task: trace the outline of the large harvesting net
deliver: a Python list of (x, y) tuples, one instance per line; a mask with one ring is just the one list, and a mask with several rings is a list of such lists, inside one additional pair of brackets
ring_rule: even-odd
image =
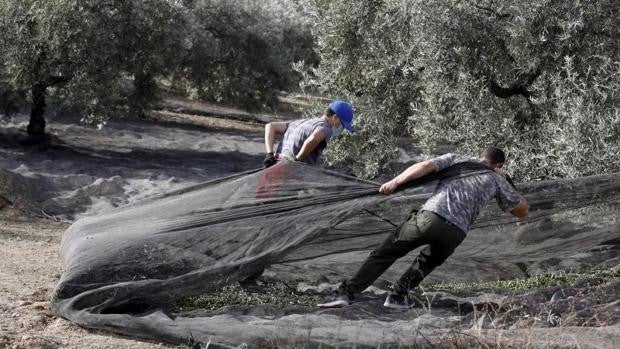
[[(391, 196), (378, 195), (378, 184), (285, 160), (268, 169), (251, 171), (205, 183), (75, 222), (64, 235), (61, 251), (64, 261), (64, 272), (54, 294), (53, 307), (58, 314), (84, 326), (110, 330), (136, 336), (178, 342), (215, 340), (221, 344), (235, 344), (234, 333), (212, 327), (209, 317), (170, 313), (166, 306), (181, 298), (214, 290), (247, 277), (271, 265), (289, 278), (298, 281), (316, 282), (319, 276), (333, 282), (352, 275), (367, 251), (376, 247), (386, 234), (397, 228), (432, 192), (434, 182), (419, 182)], [(465, 240), (452, 257), (429, 278), (437, 280), (472, 280), (495, 279), (517, 275), (526, 271), (587, 265), (591, 267), (610, 260), (609, 255), (592, 253), (598, 246), (618, 243), (618, 207), (620, 203), (620, 174), (570, 180), (527, 183), (518, 186), (530, 202), (530, 217), (527, 223), (519, 222), (492, 203), (483, 211)], [(475, 175), (482, 169), (451, 168), (447, 175)], [(393, 272), (405, 270), (397, 265)]]

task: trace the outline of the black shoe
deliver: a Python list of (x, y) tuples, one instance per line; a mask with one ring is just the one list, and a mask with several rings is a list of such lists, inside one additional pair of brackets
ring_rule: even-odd
[(240, 284), (241, 288), (247, 292), (255, 293), (261, 290), (261, 285), (262, 283), (258, 280), (264, 272), (264, 268), (263, 268), (258, 271), (244, 279), (239, 281), (239, 286)]
[(239, 285), (243, 291), (250, 293), (257, 293), (261, 291), (261, 287), (258, 281), (254, 279), (252, 280), (243, 280), (239, 281)]
[(384, 307), (394, 309), (410, 309), (416, 304), (412, 301), (407, 294), (395, 294), (389, 293), (384, 303)]
[(325, 298), (322, 302), (317, 304), (318, 307), (327, 308), (335, 308), (342, 307), (350, 305), (352, 301), (349, 296), (345, 294), (338, 291), (334, 291), (331, 295)]

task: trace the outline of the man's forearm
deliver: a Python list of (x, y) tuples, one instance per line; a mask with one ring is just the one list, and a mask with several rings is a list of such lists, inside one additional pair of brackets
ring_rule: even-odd
[(308, 139), (302, 146), (299, 152), (295, 156), (297, 160), (303, 161), (308, 155), (314, 151), (320, 142), (310, 139)]
[(424, 176), (430, 173), (437, 171), (437, 168), (432, 161), (425, 161), (413, 165), (408, 168), (396, 177), (382, 185), (379, 190), (380, 193), (388, 195), (392, 193), (400, 186), (408, 182)]
[(269, 124), (265, 125), (265, 148), (267, 153), (273, 153), (273, 145), (275, 138), (275, 130), (270, 126), (272, 125)]
[(424, 162), (417, 163), (411, 166), (404, 171), (396, 177), (395, 176), (394, 180), (398, 186), (403, 184), (422, 177), (428, 174), (436, 171), (435, 165), (430, 161), (422, 161)]

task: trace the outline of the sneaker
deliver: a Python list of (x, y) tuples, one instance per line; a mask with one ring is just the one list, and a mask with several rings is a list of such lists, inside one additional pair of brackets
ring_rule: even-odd
[(238, 282), (241, 289), (249, 293), (256, 293), (260, 292), (261, 288), (261, 286), (257, 280), (255, 279), (251, 279), (253, 280), (242, 280)]
[(261, 290), (261, 286), (263, 283), (259, 281), (259, 279), (262, 275), (264, 271), (264, 267), (258, 271), (244, 279), (238, 282), (242, 289), (246, 291), (247, 292), (256, 293), (260, 291)]
[(318, 307), (327, 308), (335, 308), (347, 306), (351, 304), (352, 302), (348, 295), (345, 294), (338, 291), (334, 291), (331, 295), (325, 298), (322, 302), (317, 304)]
[(410, 299), (408, 295), (404, 294), (395, 294), (389, 293), (384, 303), (384, 307), (394, 309), (409, 309), (414, 306), (414, 302)]

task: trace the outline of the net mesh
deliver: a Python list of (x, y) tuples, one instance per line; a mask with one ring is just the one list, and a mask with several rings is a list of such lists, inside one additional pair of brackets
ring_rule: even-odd
[[(268, 169), (250, 171), (194, 186), (96, 216), (78, 220), (64, 234), (61, 249), (65, 269), (52, 299), (53, 309), (60, 315), (84, 326), (110, 330), (135, 336), (186, 343), (189, 339), (207, 342), (215, 338), (222, 343), (234, 344), (234, 335), (216, 326), (208, 316), (192, 316), (168, 312), (167, 305), (181, 298), (214, 290), (245, 278), (267, 267), (279, 278), (314, 283), (326, 279), (332, 283), (351, 276), (370, 249), (375, 248), (384, 237), (399, 226), (428, 198), (435, 185), (431, 180), (419, 182), (391, 196), (377, 195), (379, 184), (285, 160)], [(518, 185), (530, 203), (530, 217), (527, 223), (519, 222), (492, 203), (484, 210), (457, 251), (425, 281), (469, 281), (508, 278), (555, 268), (589, 268), (618, 261), (617, 250), (597, 251), (602, 245), (618, 245), (619, 173), (571, 180), (538, 182)], [(396, 277), (412, 261), (404, 257), (385, 274), (385, 278)], [(481, 169), (458, 169), (448, 175), (468, 175)]]

